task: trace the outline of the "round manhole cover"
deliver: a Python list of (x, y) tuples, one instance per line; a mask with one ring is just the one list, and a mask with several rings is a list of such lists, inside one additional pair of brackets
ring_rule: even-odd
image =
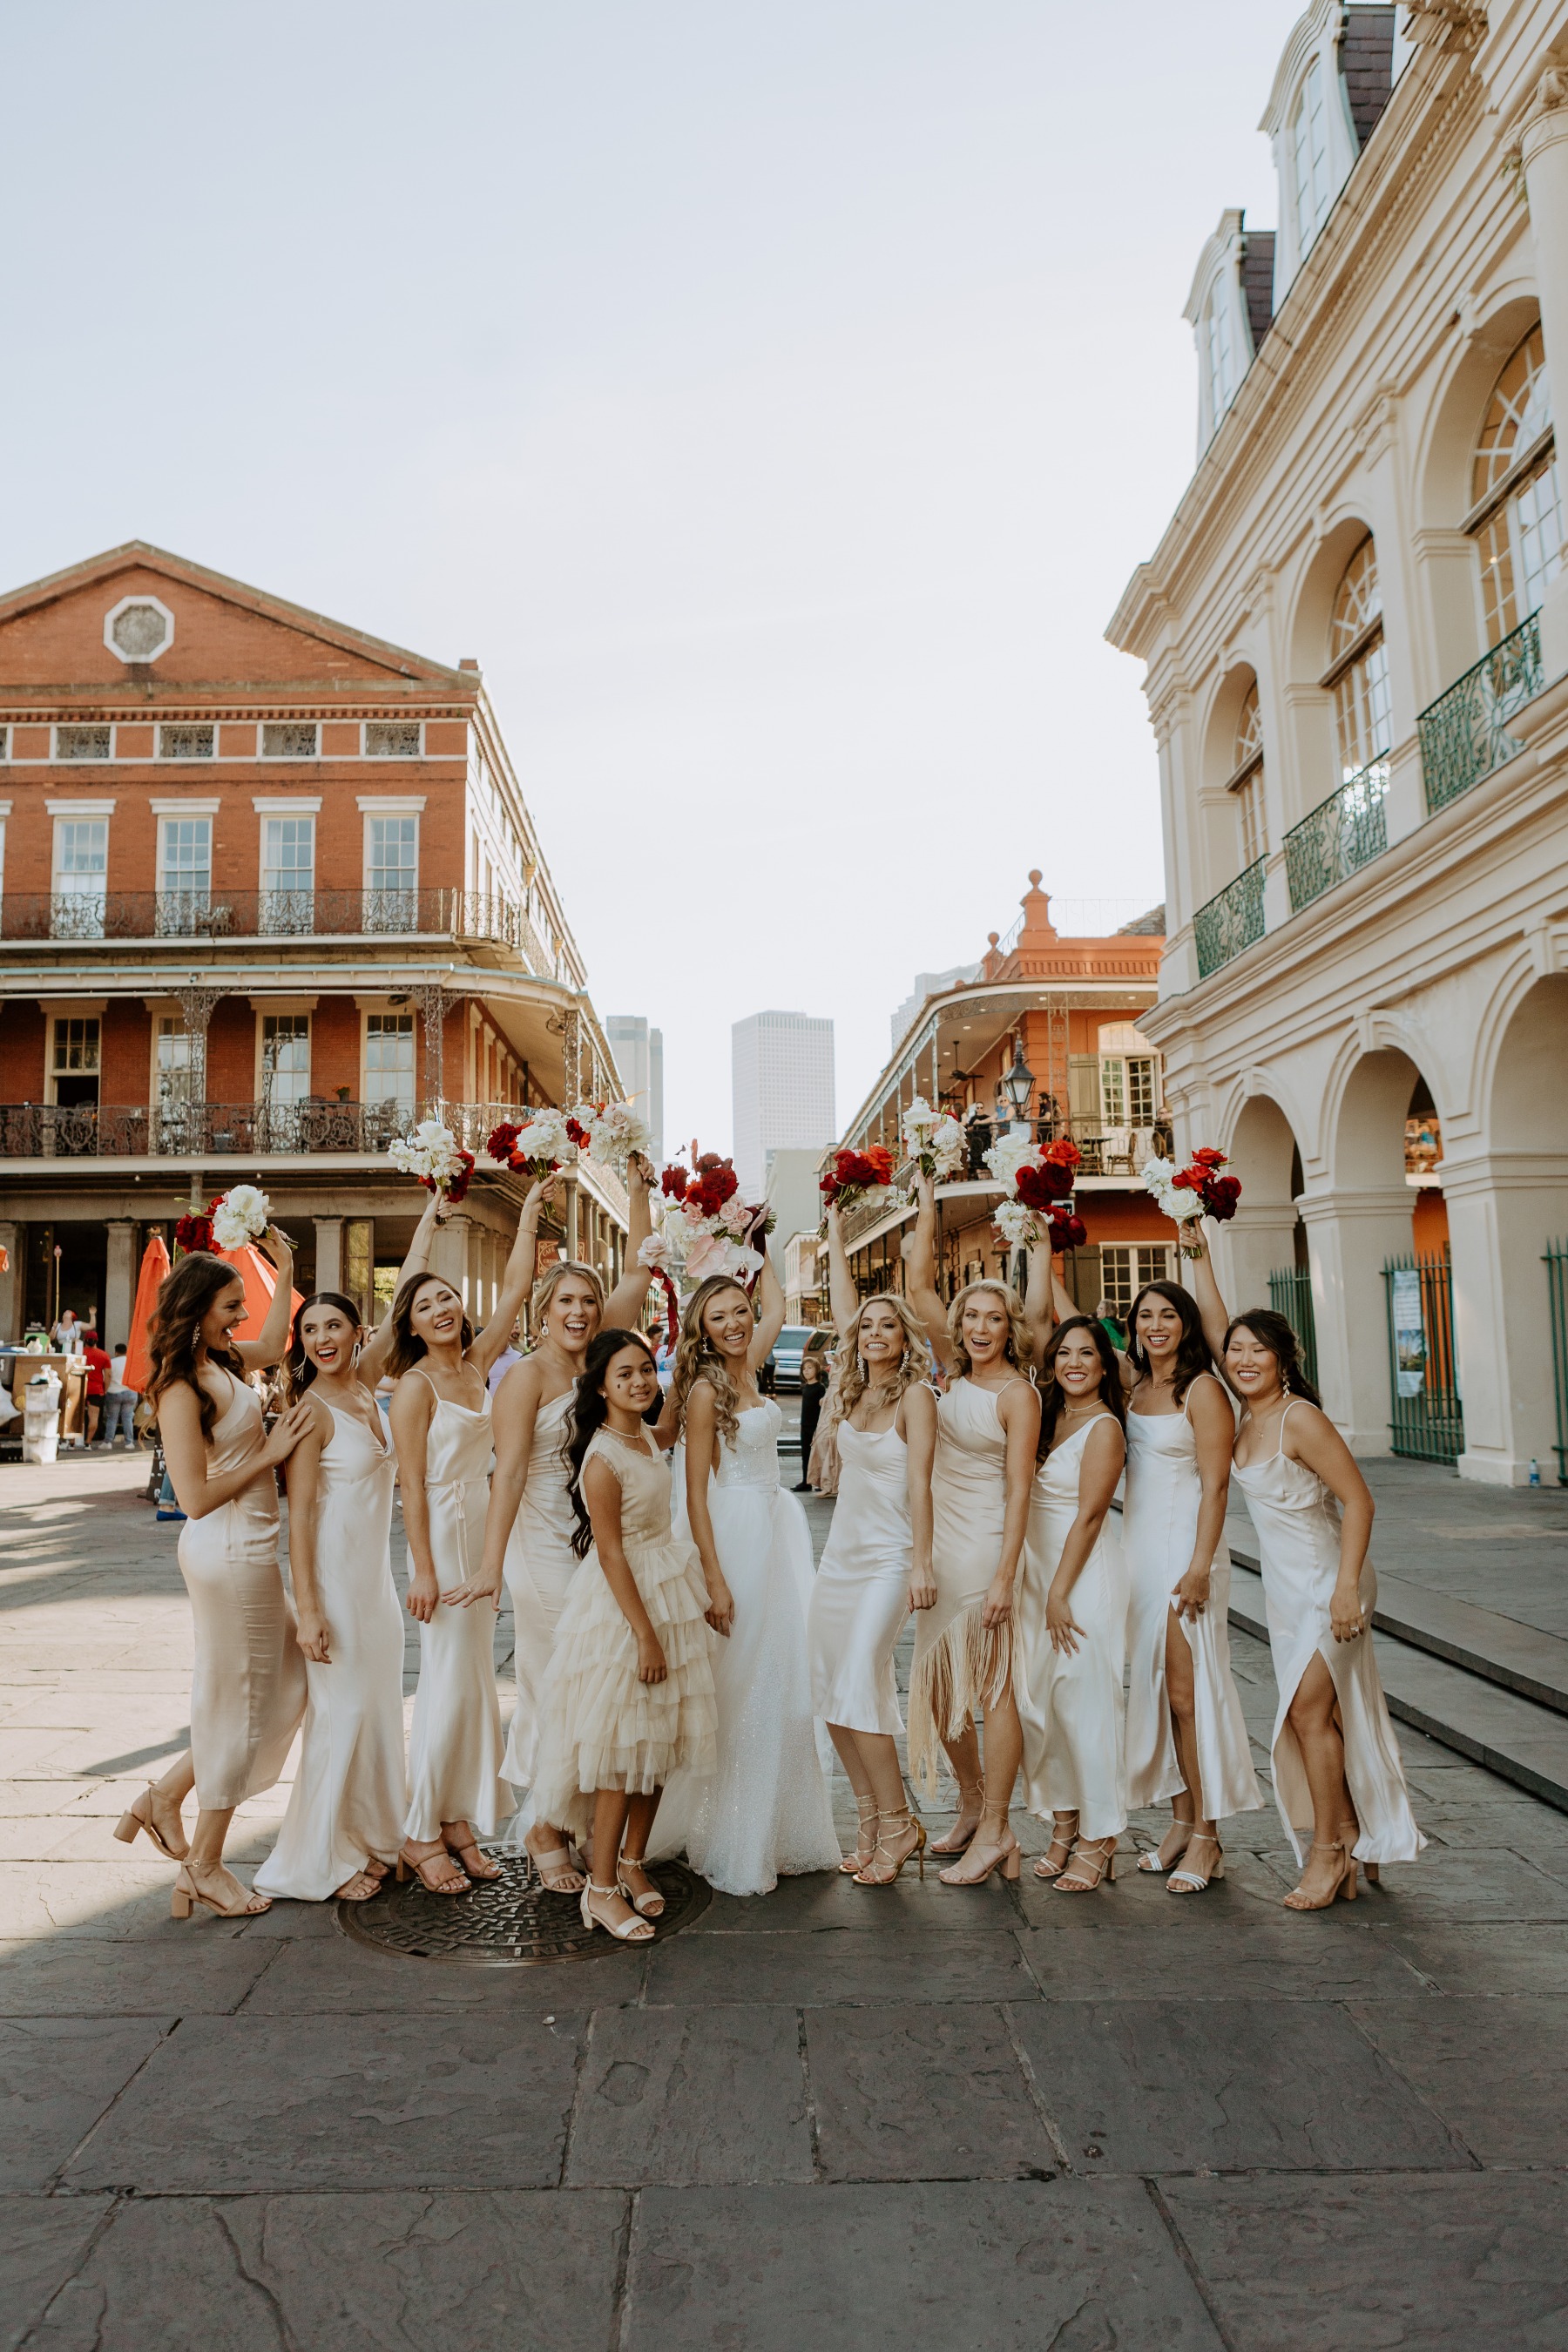
[[(338, 1923), (351, 1937), (385, 1951), (426, 1960), (476, 1966), (516, 1966), (592, 1958), (614, 1952), (646, 1950), (646, 1944), (619, 1946), (601, 1928), (584, 1928), (577, 1898), (547, 1892), (523, 1855), (488, 1844), (481, 1850), (502, 1864), (502, 1876), (459, 1896), (433, 1895), (413, 1876), (401, 1885), (390, 1878), (381, 1894), (367, 1902), (337, 1905)], [(679, 1932), (702, 1914), (710, 1900), (710, 1887), (681, 1863), (659, 1863), (650, 1874), (666, 1900), (665, 1913), (655, 1924), (657, 1941)]]

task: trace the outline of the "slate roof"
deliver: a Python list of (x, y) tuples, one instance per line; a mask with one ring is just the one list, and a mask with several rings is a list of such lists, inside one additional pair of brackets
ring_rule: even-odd
[(1245, 233), (1242, 261), (1242, 281), (1255, 354), (1272, 323), (1275, 232), (1249, 232)]
[(1359, 146), (1363, 149), (1392, 93), (1392, 64), (1396, 10), (1394, 5), (1357, 5), (1347, 7), (1340, 53), (1341, 66)]

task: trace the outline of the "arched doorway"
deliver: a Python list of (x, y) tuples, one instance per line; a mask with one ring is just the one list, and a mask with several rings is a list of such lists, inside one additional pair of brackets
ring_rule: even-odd
[(1289, 1119), (1274, 1098), (1258, 1094), (1246, 1100), (1237, 1117), (1229, 1146), (1230, 1170), (1243, 1188), (1235, 1220), (1224, 1228), (1224, 1275), (1226, 1297), (1236, 1312), (1273, 1304), (1274, 1276), (1306, 1263), (1298, 1200), (1302, 1182), (1300, 1153)]

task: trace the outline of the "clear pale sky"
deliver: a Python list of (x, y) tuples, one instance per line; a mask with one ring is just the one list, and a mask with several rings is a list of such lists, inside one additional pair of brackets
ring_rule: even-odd
[(666, 1032), (667, 1136), (729, 1148), (730, 1022), (770, 1005), (835, 1017), (841, 1121), (874, 1077), (913, 971), (972, 959), (1013, 918), (1031, 865), (1063, 896), (1162, 896), (1155, 763), (1135, 666), (1100, 635), (1128, 572), (1152, 548), (1194, 465), (1194, 357), (1181, 310), (1201, 245), (1227, 204), (1272, 226), (1274, 176), (1257, 123), (1297, 6), (1276, 0), (469, 0), (462, 8), (274, 0), (263, 9), (69, 0), (0, 20), (7, 306), (0, 584), (13, 585), (139, 536), (430, 655), (479, 658), (604, 1012), (644, 1012)]

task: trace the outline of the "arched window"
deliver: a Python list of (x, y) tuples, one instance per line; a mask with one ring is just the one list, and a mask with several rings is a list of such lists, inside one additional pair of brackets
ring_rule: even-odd
[(1244, 871), (1265, 855), (1266, 844), (1263, 800), (1264, 777), (1263, 738), (1257, 683), (1253, 680), (1241, 708), (1237, 727), (1234, 770), (1228, 788), (1235, 802), (1241, 866)]
[(1330, 670), (1325, 680), (1334, 698), (1342, 782), (1385, 758), (1391, 745), (1390, 695), (1374, 541), (1369, 533), (1352, 555), (1334, 598), (1330, 625)]
[(1550, 392), (1539, 325), (1522, 341), (1500, 373), (1481, 427), (1472, 472), (1473, 524), (1479, 552), (1489, 645), (1497, 646), (1539, 607), (1562, 559), (1563, 525)]
[(1328, 216), (1333, 195), (1330, 179), (1329, 131), (1321, 60), (1314, 59), (1302, 81), (1290, 127), (1298, 259), (1304, 259)]

